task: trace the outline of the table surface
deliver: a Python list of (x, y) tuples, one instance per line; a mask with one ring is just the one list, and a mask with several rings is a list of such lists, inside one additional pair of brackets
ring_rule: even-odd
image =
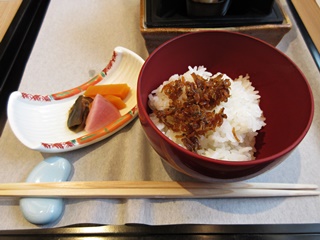
[(320, 25), (320, 4), (313, 0), (310, 0), (302, 2), (297, 0), (292, 0), (292, 2), (299, 15), (307, 29), (318, 51), (320, 52), (320, 37), (319, 33)]
[(21, 4), (22, 0), (4, 0), (0, 2), (0, 20), (1, 24), (0, 29), (0, 43), (7, 31), (13, 19)]
[[(122, 46), (132, 50), (145, 59), (148, 55), (143, 38), (140, 33), (139, 26), (140, 0), (115, 0), (101, 1), (75, 0), (71, 1), (51, 0), (48, 10), (23, 75), (19, 90), (25, 92), (37, 94), (48, 94), (71, 88), (88, 80), (93, 74), (101, 71), (108, 62), (115, 46)], [(173, 199), (86, 199), (66, 199), (63, 216), (56, 222), (45, 226), (36, 226), (25, 220), (19, 208), (19, 199), (0, 199), (0, 216), (6, 216), (4, 221), (0, 221), (0, 229), (22, 229), (65, 226), (72, 224), (90, 223), (118, 225), (132, 223), (156, 225), (169, 224), (263, 224), (320, 223), (320, 197), (297, 197), (291, 198), (222, 199), (181, 200)], [(45, 158), (55, 155), (61, 156), (69, 160), (73, 166), (72, 181), (134, 180), (183, 181), (191, 180), (163, 163), (147, 142), (139, 122), (135, 120), (115, 135), (98, 143), (76, 151), (56, 154), (42, 153), (28, 149), (18, 141), (7, 122), (0, 139), (1, 164), (0, 173), (0, 182), (23, 182), (32, 169)], [(315, 111), (313, 123), (306, 137), (286, 161), (272, 170), (247, 181), (257, 182), (310, 183), (320, 185), (320, 164), (319, 160), (320, 152), (320, 114), (320, 74), (291, 15), (285, 0), (280, 0), (281, 4), (288, 13), (293, 24), (292, 30), (284, 37), (277, 47), (296, 63), (308, 80), (314, 93)]]

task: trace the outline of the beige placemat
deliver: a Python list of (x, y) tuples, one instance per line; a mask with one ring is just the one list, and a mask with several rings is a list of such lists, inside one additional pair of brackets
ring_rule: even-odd
[(22, 0), (0, 0), (0, 42), (1, 42), (14, 17), (20, 6), (22, 2)]
[(298, 13), (302, 21), (305, 26), (315, 45), (319, 52), (320, 52), (320, 11), (319, 0), (318, 1), (314, 0), (292, 0), (292, 2)]

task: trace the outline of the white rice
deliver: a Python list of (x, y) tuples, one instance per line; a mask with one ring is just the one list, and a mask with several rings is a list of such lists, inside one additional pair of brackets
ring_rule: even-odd
[[(254, 154), (256, 150), (254, 146), (257, 133), (265, 124), (265, 119), (262, 111), (259, 106), (260, 98), (259, 93), (252, 85), (249, 79), (249, 75), (239, 77), (233, 80), (225, 74), (219, 73), (215, 75), (222, 75), (224, 79), (229, 79), (231, 83), (230, 92), (230, 96), (227, 102), (223, 102), (215, 109), (217, 113), (221, 107), (225, 107), (224, 112), (227, 116), (222, 125), (214, 130), (209, 132), (204, 136), (200, 136), (200, 141), (201, 149), (196, 153), (215, 159), (235, 161), (246, 161), (255, 159)], [(166, 81), (149, 95), (149, 104), (152, 109), (162, 110), (168, 107), (171, 100), (161, 91), (164, 85), (181, 77), (177, 73)], [(172, 140), (183, 147), (184, 146), (180, 139), (175, 137), (178, 133), (169, 129), (152, 113), (150, 117), (159, 130)], [(206, 67), (201, 66), (192, 68), (189, 66), (189, 70), (183, 74), (184, 78), (188, 81), (194, 81), (190, 73), (194, 73), (208, 79), (213, 76), (212, 73), (206, 71)], [(236, 137), (235, 137), (232, 131), (234, 128)]]

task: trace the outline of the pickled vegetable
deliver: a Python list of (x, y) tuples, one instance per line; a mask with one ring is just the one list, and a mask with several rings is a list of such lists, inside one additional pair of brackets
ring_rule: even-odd
[(119, 97), (123, 100), (124, 99), (127, 97), (130, 91), (130, 87), (126, 84), (125, 83), (123, 84), (117, 84), (97, 85), (88, 87), (84, 94), (87, 97), (93, 97), (93, 98), (98, 94), (103, 95), (101, 96), (111, 95)]
[(112, 95), (106, 95), (102, 97), (104, 97), (104, 98), (113, 104), (116, 108), (120, 110), (126, 107), (126, 105), (124, 101), (119, 97)]
[(76, 132), (76, 133), (81, 131), (85, 128), (86, 120), (90, 110), (90, 105), (93, 100), (93, 99), (89, 97), (85, 97), (81, 95), (77, 99), (74, 104), (71, 108), (69, 112), (68, 120), (67, 121), (67, 125), (70, 130)]
[(121, 117), (119, 110), (111, 103), (104, 98), (104, 97), (99, 94), (98, 93), (94, 99), (89, 113), (87, 117), (85, 129), (88, 132), (92, 132), (97, 130), (111, 123)]

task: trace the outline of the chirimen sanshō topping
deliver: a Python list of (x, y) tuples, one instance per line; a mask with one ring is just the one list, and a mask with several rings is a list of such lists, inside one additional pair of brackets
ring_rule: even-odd
[(228, 101), (230, 83), (229, 79), (224, 79), (220, 76), (211, 77), (208, 81), (200, 76), (193, 73), (191, 75), (195, 82), (186, 81), (182, 75), (179, 79), (168, 83), (162, 88), (162, 92), (166, 94), (170, 100), (169, 107), (162, 110), (154, 109), (154, 113), (159, 119), (163, 123), (170, 129), (181, 134), (175, 136), (180, 139), (188, 150), (195, 152), (200, 148), (199, 137), (206, 134), (210, 130), (214, 131), (216, 127), (222, 125), (223, 119), (227, 117), (222, 107), (218, 112), (213, 111), (214, 108), (222, 102)]

